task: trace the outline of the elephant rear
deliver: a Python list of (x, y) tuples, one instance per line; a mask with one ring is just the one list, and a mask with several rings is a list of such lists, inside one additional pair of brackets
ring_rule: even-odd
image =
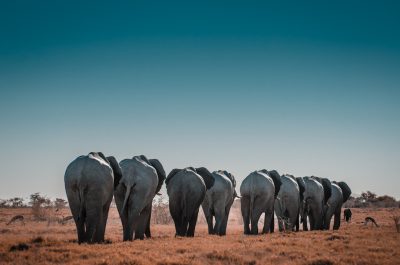
[(193, 237), (198, 215), (199, 208), (204, 199), (206, 193), (207, 187), (211, 188), (214, 183), (214, 177), (205, 169), (206, 173), (201, 169), (187, 168), (180, 170), (172, 171), (167, 178), (166, 182), (167, 184), (167, 190), (169, 198), (169, 204), (170, 212), (175, 224), (176, 231), (176, 235), (181, 236), (186, 236)]
[(113, 170), (104, 160), (97, 158), (92, 155), (81, 156), (76, 159), (67, 167), (64, 178), (66, 193), (73, 217), (77, 226), (79, 243), (84, 242), (100, 242), (104, 240), (105, 227), (109, 208), (113, 194)]

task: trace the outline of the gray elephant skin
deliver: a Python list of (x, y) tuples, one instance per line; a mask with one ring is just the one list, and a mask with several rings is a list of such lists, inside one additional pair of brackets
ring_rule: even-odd
[[(226, 171), (219, 170), (212, 173), (215, 181), (213, 187), (207, 190), (202, 206), (207, 221), (208, 227), (208, 234), (226, 235), (227, 224), (230, 210), (235, 198), (237, 196), (235, 188), (236, 186), (236, 182), (234, 176), (230, 173)], [(213, 219), (215, 216), (215, 225), (213, 225)]]
[(301, 207), (301, 213), (303, 225), (303, 230), (308, 231), (307, 217), (310, 222), (310, 230), (319, 230), (323, 229), (323, 221), (324, 213), (325, 197), (324, 188), (322, 184), (317, 180), (313, 177), (303, 177), (304, 185), (303, 201)]
[(332, 194), (327, 203), (326, 211), (324, 217), (324, 229), (329, 230), (330, 228), (330, 222), (332, 217), (334, 216), (333, 230), (337, 230), (340, 228), (341, 216), (341, 211), (343, 203), (347, 201), (351, 194), (351, 190), (348, 185), (344, 182), (337, 182), (333, 181), (331, 185), (332, 189)]
[(300, 191), (299, 186), (296, 180), (293, 176), (289, 175), (282, 175), (281, 178), (282, 185), (281, 186), (277, 197), (275, 200), (275, 212), (278, 219), (279, 229), (281, 231), (289, 231), (294, 230), (297, 226), (299, 220), (300, 198)]
[(176, 231), (176, 236), (181, 236), (194, 237), (199, 208), (203, 201), (207, 190), (213, 187), (215, 181), (213, 176), (206, 168), (202, 167), (198, 168), (189, 167), (184, 169), (173, 169), (167, 177), (166, 182), (167, 191), (169, 198), (169, 209), (175, 225)]
[(144, 235), (151, 238), (150, 223), (153, 198), (160, 189), (165, 179), (165, 172), (160, 162), (156, 159), (148, 159), (142, 155), (140, 156), (136, 156), (131, 159), (125, 159), (120, 162), (120, 166), (122, 171), (122, 177), (118, 183), (114, 186), (114, 192), (115, 200), (123, 228), (123, 241), (130, 241), (134, 239), (144, 239)]
[(88, 242), (89, 243), (99, 243), (104, 241), (104, 237), (108, 214), (113, 195), (113, 190), (114, 182), (121, 178), (121, 171), (115, 158), (111, 156), (106, 158), (101, 152), (92, 152), (87, 155), (80, 156), (70, 163), (66, 170), (64, 177), (65, 187), (68, 200), (74, 220), (76, 225), (78, 237), (78, 243)]
[[(241, 209), (244, 225), (244, 234), (251, 234), (255, 235), (258, 234), (258, 222), (262, 214), (265, 213), (265, 218), (262, 233), (273, 232), (274, 226), (274, 201), (279, 192), (281, 184), (280, 174), (274, 170), (270, 171), (264, 170), (255, 171), (249, 174), (243, 181), (240, 187), (241, 199)], [(251, 223), (251, 229), (249, 228)]]

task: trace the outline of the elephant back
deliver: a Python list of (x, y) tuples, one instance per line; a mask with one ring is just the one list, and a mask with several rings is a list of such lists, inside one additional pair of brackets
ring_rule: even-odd
[(165, 182), (166, 184), (167, 185), (168, 185), (170, 181), (175, 175), (181, 171), (182, 171), (182, 169), (178, 169), (176, 168), (174, 169), (170, 172), (166, 178)]
[(275, 198), (277, 197), (281, 187), (282, 183), (281, 177), (277, 171), (275, 170), (268, 171), (264, 169), (265, 170), (261, 170), (262, 172), (267, 174), (273, 180), (275, 188), (275, 195), (274, 193)]
[(217, 173), (222, 174), (228, 178), (231, 182), (234, 188), (235, 186), (236, 188), (236, 182), (235, 178), (232, 174), (225, 170), (218, 170)]

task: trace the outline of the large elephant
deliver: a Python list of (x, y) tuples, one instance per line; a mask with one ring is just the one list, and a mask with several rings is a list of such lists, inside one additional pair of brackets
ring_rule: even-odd
[[(244, 225), (244, 234), (251, 234), (255, 235), (258, 234), (258, 222), (263, 212), (265, 217), (262, 233), (273, 232), (274, 220), (274, 201), (279, 192), (281, 184), (280, 175), (275, 171), (268, 171), (264, 169), (263, 170), (255, 171), (249, 174), (243, 181), (240, 187), (241, 199), (241, 209)], [(249, 228), (251, 223), (251, 229)]]
[(202, 167), (198, 168), (188, 167), (184, 169), (173, 169), (168, 176), (166, 180), (167, 191), (169, 198), (169, 206), (170, 212), (175, 224), (176, 232), (176, 236), (183, 236), (192, 237), (194, 236), (197, 219), (200, 206), (204, 199), (207, 190), (213, 187), (215, 181), (213, 176), (206, 168)]
[[(215, 181), (213, 186), (207, 191), (204, 199), (202, 205), (203, 210), (207, 221), (209, 234), (226, 235), (226, 230), (230, 209), (237, 194), (235, 189), (236, 185), (235, 179), (233, 175), (226, 171), (219, 170), (212, 173)], [(213, 224), (213, 217), (215, 217), (215, 227)]]
[(282, 185), (281, 186), (278, 195), (275, 200), (275, 212), (278, 218), (279, 230), (282, 231), (285, 229), (286, 231), (290, 231), (297, 227), (299, 217), (300, 199), (300, 191), (299, 186), (296, 180), (293, 176), (289, 175), (282, 175), (281, 178)]
[(70, 208), (76, 225), (78, 237), (78, 243), (88, 242), (89, 243), (99, 243), (104, 241), (104, 237), (108, 214), (113, 195), (113, 188), (114, 182), (118, 182), (121, 177), (121, 170), (115, 158), (111, 156), (106, 158), (101, 152), (92, 152), (87, 155), (80, 156), (70, 163), (65, 172), (64, 179), (66, 192)]
[(326, 210), (324, 218), (324, 229), (330, 230), (330, 221), (333, 215), (334, 217), (334, 221), (333, 230), (337, 230), (340, 228), (341, 216), (341, 211), (343, 203), (347, 201), (351, 194), (351, 190), (348, 185), (344, 182), (337, 182), (333, 181), (331, 185), (332, 189), (332, 195), (328, 201)]
[(120, 162), (120, 166), (122, 171), (122, 177), (118, 183), (114, 186), (114, 190), (115, 200), (121, 220), (123, 228), (123, 240), (125, 241), (133, 239), (133, 235), (135, 235), (134, 239), (144, 239), (144, 235), (150, 238), (150, 224), (152, 205), (152, 201), (157, 192), (161, 189), (162, 184), (165, 179), (165, 172), (160, 162), (156, 159), (148, 159), (142, 155), (140, 156), (136, 156), (131, 159), (125, 159)]
[(307, 223), (307, 216), (310, 221), (310, 230), (319, 230), (323, 228), (324, 203), (325, 194), (322, 184), (312, 177), (303, 177), (304, 185), (303, 201), (301, 206), (302, 210), (301, 216), (303, 216), (302, 220), (303, 224), (303, 230), (308, 230)]

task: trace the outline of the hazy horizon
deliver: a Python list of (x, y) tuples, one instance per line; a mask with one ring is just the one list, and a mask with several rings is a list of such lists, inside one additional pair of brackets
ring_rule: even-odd
[(314, 175), (347, 182), (355, 194), (369, 190), (381, 195), (386, 194), (400, 199), (400, 180), (397, 175), (400, 170), (400, 32), (399, 1), (341, 1), (333, 3), (312, 1), (307, 4), (294, 2), (279, 5), (262, 1), (180, 2), (145, 3), (141, 1), (108, 4), (100, 3), (7, 1), (0, 3), (0, 165), (0, 198), (24, 196), (37, 192), (53, 197), (65, 197), (63, 178), (66, 166), (78, 156), (97, 150), (120, 160), (140, 154), (159, 159), (168, 173), (171, 169), (192, 166), (206, 166), (210, 171), (225, 169), (235, 174), (238, 183), (252, 171), (264, 168), (300, 176)]

